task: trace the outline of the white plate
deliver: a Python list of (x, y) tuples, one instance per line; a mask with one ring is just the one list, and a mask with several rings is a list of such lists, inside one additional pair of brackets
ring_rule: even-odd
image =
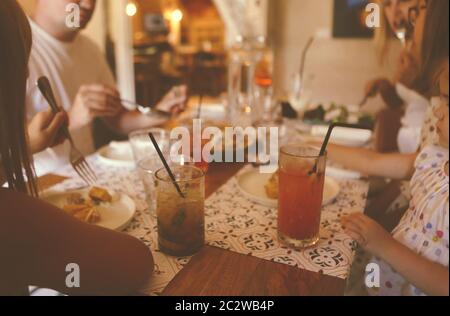
[[(95, 225), (113, 230), (121, 231), (126, 228), (133, 219), (136, 211), (136, 206), (134, 201), (129, 196), (121, 194), (114, 194), (110, 191), (113, 196), (113, 201), (110, 203), (102, 203), (98, 206), (96, 208), (100, 214), (101, 220), (97, 223)], [(67, 204), (67, 199), (71, 193), (80, 193), (85, 199), (88, 195), (89, 189), (83, 189), (81, 190), (77, 190), (66, 192), (48, 192), (42, 196), (42, 199), (51, 204), (61, 209)]]
[[(257, 170), (251, 170), (238, 175), (237, 180), (240, 191), (249, 199), (254, 202), (265, 206), (272, 207), (278, 207), (278, 200), (269, 198), (266, 193), (265, 189), (265, 185), (269, 180), (273, 174), (267, 174), (261, 173)], [(326, 178), (325, 180), (323, 202), (323, 206), (327, 205), (331, 203), (336, 199), (339, 194), (340, 190), (339, 184), (334, 180), (330, 178)]]
[[(369, 142), (372, 137), (372, 131), (368, 130), (364, 130), (351, 128), (336, 127), (333, 131), (330, 141), (335, 144), (340, 145), (355, 147), (363, 147)], [(320, 137), (322, 138), (326, 136), (329, 126), (314, 125), (311, 130), (311, 135), (314, 137)]]
[[(206, 121), (210, 120), (211, 121), (223, 121), (226, 119), (226, 115), (225, 108), (223, 105), (219, 104), (206, 104), (202, 106), (201, 113), (201, 119), (205, 120)], [(192, 107), (191, 112), (191, 118), (197, 118), (198, 112), (198, 105), (196, 105)]]
[(127, 142), (113, 142), (101, 148), (97, 153), (100, 160), (105, 163), (121, 167), (129, 167), (131, 168), (135, 166), (132, 150), (130, 143), (126, 141)]

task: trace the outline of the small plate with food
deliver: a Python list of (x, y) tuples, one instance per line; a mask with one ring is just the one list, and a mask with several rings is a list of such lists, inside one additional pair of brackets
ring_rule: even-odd
[(42, 196), (43, 200), (63, 210), (68, 214), (81, 221), (114, 230), (120, 231), (127, 227), (134, 217), (136, 210), (135, 202), (128, 196), (123, 194), (114, 193), (105, 189), (95, 187), (66, 192), (48, 192)]
[(111, 142), (110, 144), (103, 147), (97, 152), (97, 154), (101, 162), (112, 165), (120, 167), (128, 167), (132, 168), (135, 166), (131, 144), (127, 141), (123, 142)]
[[(222, 122), (226, 121), (226, 111), (225, 107), (221, 104), (203, 104), (200, 110), (200, 118), (205, 121)], [(199, 108), (198, 103), (191, 108), (191, 113), (190, 119), (194, 119), (198, 118), (199, 110)]]
[[(243, 195), (247, 197), (250, 200), (261, 205), (275, 208), (278, 207), (278, 172), (271, 174), (260, 173), (259, 169), (254, 169), (242, 173), (237, 177), (238, 187)], [(339, 184), (333, 179), (326, 177), (324, 186), (323, 207), (331, 203), (336, 199), (340, 192)]]
[(329, 125), (332, 123), (343, 123), (356, 124), (365, 126), (369, 129), (373, 129), (375, 122), (375, 118), (370, 113), (362, 112), (358, 106), (347, 105), (343, 105), (332, 102), (330, 103), (326, 103), (311, 105), (308, 108), (303, 114), (303, 122), (312, 125)]

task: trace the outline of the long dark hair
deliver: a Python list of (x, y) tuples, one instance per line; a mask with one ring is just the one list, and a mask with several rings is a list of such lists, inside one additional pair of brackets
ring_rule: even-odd
[(28, 75), (28, 62), (32, 43), (30, 26), (26, 17), (16, 0), (0, 0), (0, 7), (0, 122), (0, 161), (2, 170), (10, 189), (37, 196), (37, 190), (31, 155), (28, 148), (28, 141), (26, 129), (25, 103), (26, 93), (26, 83)]
[(431, 94), (436, 84), (437, 76), (443, 62), (449, 58), (449, 0), (429, 0), (427, 6), (427, 10), (420, 56), (420, 76), (418, 84), (419, 89), (425, 94)]

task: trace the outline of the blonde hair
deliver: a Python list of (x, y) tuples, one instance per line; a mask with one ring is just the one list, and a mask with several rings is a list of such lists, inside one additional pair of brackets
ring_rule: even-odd
[(380, 64), (383, 65), (386, 56), (389, 50), (390, 40), (394, 36), (386, 16), (384, 12), (385, 12), (384, 4), (383, 0), (374, 0), (379, 5), (382, 14), (380, 27), (375, 29), (375, 35), (374, 40), (378, 58)]
[(449, 55), (449, 1), (441, 0), (428, 0), (427, 9), (423, 33), (423, 37), (420, 55), (420, 75), (416, 83), (417, 89), (424, 94), (432, 94), (435, 87), (442, 68), (442, 63), (448, 61)]
[(26, 83), (28, 74), (28, 63), (32, 42), (30, 25), (24, 13), (16, 0), (0, 0), (0, 123), (0, 155), (3, 172), (10, 189), (37, 196), (37, 190), (31, 155), (29, 154), (25, 114)]

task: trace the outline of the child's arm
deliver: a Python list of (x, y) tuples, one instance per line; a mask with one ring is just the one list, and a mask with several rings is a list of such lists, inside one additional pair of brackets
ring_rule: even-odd
[(380, 257), (413, 284), (429, 295), (440, 296), (449, 296), (449, 272), (448, 268), (428, 260), (392, 238), (392, 242), (387, 245)]
[(343, 219), (342, 222), (345, 227), (346, 232), (360, 244), (364, 248), (387, 263), (395, 270), (411, 283), (429, 295), (449, 296), (449, 272), (448, 268), (428, 260), (397, 241), (377, 223), (366, 216), (362, 214), (354, 214)]
[(328, 155), (329, 159), (350, 169), (355, 170), (369, 176), (375, 176), (402, 180), (411, 178), (414, 172), (414, 164), (418, 154), (384, 153), (378, 153), (372, 150), (360, 148), (353, 148), (331, 144), (328, 145)]

